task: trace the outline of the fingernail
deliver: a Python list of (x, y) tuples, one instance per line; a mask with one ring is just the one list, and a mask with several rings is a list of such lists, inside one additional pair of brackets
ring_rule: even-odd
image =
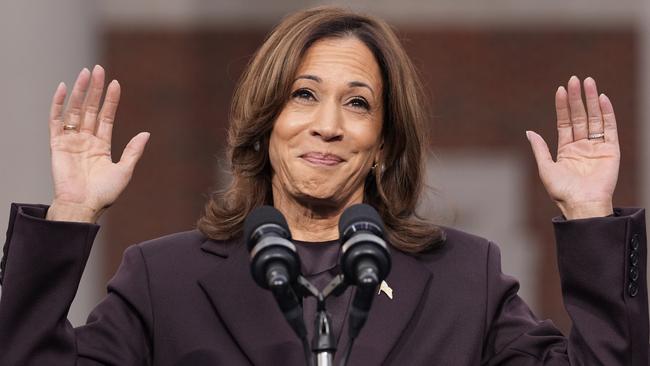
[(559, 86), (557, 89), (556, 93), (564, 90), (564, 87), (563, 86)]
[(526, 138), (530, 141), (530, 131), (526, 130), (528, 131), (525, 131)]
[(100, 67), (97, 63), (93, 68), (93, 72), (95, 72), (99, 70), (100, 68)]

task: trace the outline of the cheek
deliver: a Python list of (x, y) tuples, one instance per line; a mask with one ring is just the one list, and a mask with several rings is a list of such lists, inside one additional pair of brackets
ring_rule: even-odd
[[(361, 124), (353, 127), (348, 130), (349, 135), (353, 137), (355, 142), (353, 145), (355, 149), (359, 152), (373, 152), (378, 149), (381, 142), (381, 128), (375, 128), (374, 123), (370, 125), (366, 124), (365, 125)], [(375, 123), (380, 124), (380, 121)]]
[(273, 133), (275, 133), (279, 136), (286, 137), (294, 134), (299, 130), (305, 127), (306, 121), (308, 121), (310, 116), (309, 112), (298, 106), (296, 106), (289, 102), (280, 113), (276, 119), (273, 129)]
[(290, 149), (296, 140), (296, 136), (301, 132), (300, 123), (292, 122), (298, 120), (295, 116), (285, 110), (278, 117), (275, 122), (270, 136), (269, 145), (269, 158), (273, 171), (276, 172), (282, 169), (282, 165), (290, 158)]
[(283, 177), (287, 175), (291, 170), (288, 164), (290, 160), (290, 152), (287, 143), (277, 136), (272, 134), (270, 139), (269, 148), (269, 160), (271, 167), (273, 175), (278, 175)]
[(300, 113), (286, 106), (285, 108), (276, 119), (271, 134), (271, 142), (280, 147), (290, 144), (295, 141), (296, 137), (305, 129), (306, 121), (308, 120), (304, 113)]

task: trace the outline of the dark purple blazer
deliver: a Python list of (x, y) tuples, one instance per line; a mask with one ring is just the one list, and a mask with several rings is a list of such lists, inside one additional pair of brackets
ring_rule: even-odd
[[(0, 365), (304, 365), (301, 344), (286, 323), (270, 293), (257, 287), (250, 276), (247, 252), (241, 243), (212, 241), (197, 231), (182, 232), (127, 248), (121, 266), (109, 284), (107, 296), (92, 312), (86, 325), (75, 329), (65, 320), (99, 226), (87, 224), (44, 221), (46, 206), (13, 205), (3, 261), (3, 282), (0, 303)], [(447, 228), (447, 245), (430, 253), (413, 256), (392, 249), (393, 268), (386, 281), (394, 291), (392, 300), (383, 293), (377, 295), (367, 322), (355, 344), (348, 365), (580, 365), (633, 366), (648, 365), (648, 314), (646, 276), (646, 235), (643, 209), (622, 209), (613, 217), (568, 221), (554, 220), (565, 305), (573, 321), (573, 332), (566, 338), (548, 321), (538, 320), (517, 294), (518, 282), (501, 273), (499, 248), (485, 239)], [(348, 325), (344, 325), (339, 348), (346, 344)]]

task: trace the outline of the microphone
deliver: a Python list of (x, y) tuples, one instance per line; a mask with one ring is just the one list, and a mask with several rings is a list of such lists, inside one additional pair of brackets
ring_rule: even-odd
[(262, 288), (271, 290), (283, 314), (300, 339), (304, 339), (307, 333), (304, 322), (302, 306), (295, 293), (293, 286), (297, 281), (300, 271), (300, 261), (294, 244), (290, 241), (291, 235), (285, 219), (281, 212), (270, 206), (261, 206), (250, 212), (244, 223), (244, 239), (251, 258), (251, 273), (256, 283)]
[(340, 263), (343, 274), (347, 282), (358, 286), (349, 312), (349, 324), (350, 338), (354, 339), (358, 335), (366, 320), (378, 286), (387, 276), (390, 271), (391, 265), (390, 253), (387, 245), (383, 238), (384, 228), (382, 220), (374, 208), (366, 204), (358, 204), (345, 209), (339, 221), (339, 230), (342, 246), (342, 254)]

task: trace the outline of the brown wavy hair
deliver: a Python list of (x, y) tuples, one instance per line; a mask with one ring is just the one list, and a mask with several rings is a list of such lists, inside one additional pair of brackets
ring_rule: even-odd
[(428, 117), (425, 106), (423, 88), (418, 74), (396, 35), (387, 23), (377, 18), (334, 7), (318, 7), (290, 14), (270, 33), (247, 67), (240, 80), (232, 101), (227, 153), (232, 177), (231, 184), (225, 189), (214, 192), (208, 201), (203, 215), (198, 222), (198, 229), (208, 237), (217, 240), (226, 240), (241, 236), (244, 219), (256, 206), (273, 204), (271, 181), (272, 171), (268, 154), (269, 139), (275, 120), (289, 99), (291, 85), (301, 61), (308, 48), (320, 39), (338, 37), (355, 37), (364, 43), (373, 53), (382, 73), (384, 114), (382, 130), (384, 145), (378, 168), (371, 171), (365, 182), (364, 201), (377, 209), (385, 224), (388, 240), (392, 246), (404, 252), (417, 253), (437, 247), (444, 242), (444, 233), (441, 228), (423, 220), (414, 212), (423, 187), (424, 156), (427, 142), (425, 123)]

